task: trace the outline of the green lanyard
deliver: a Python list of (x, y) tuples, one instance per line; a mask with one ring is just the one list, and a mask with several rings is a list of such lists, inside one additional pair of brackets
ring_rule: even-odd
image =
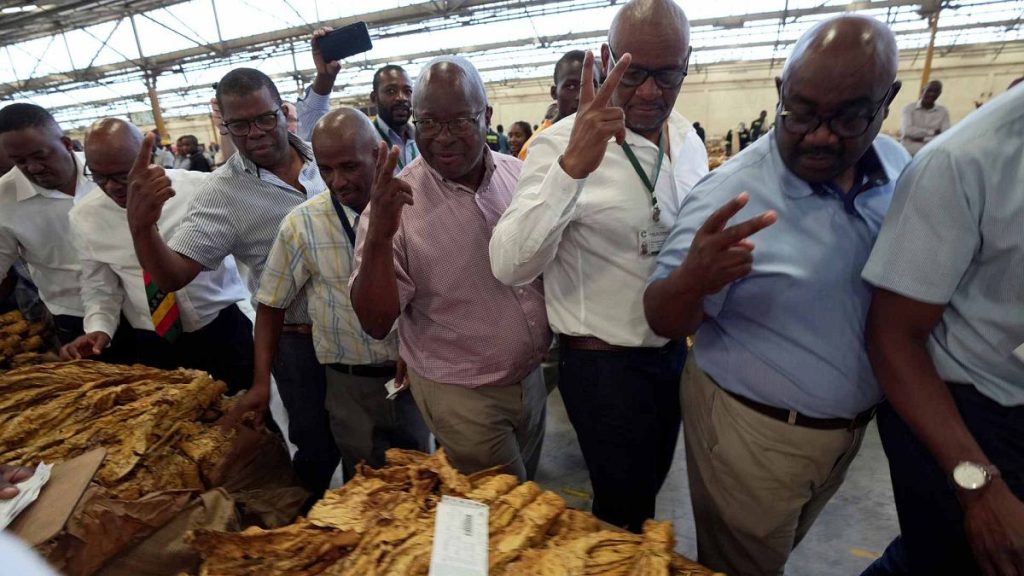
[(660, 218), (660, 209), (658, 205), (655, 189), (660, 173), (665, 153), (663, 142), (663, 133), (660, 133), (658, 143), (658, 156), (654, 170), (653, 179), (649, 178), (629, 144), (625, 142), (621, 143), (622, 148), (637, 174), (651, 195), (652, 209), (652, 218), (654, 222), (659, 222)]
[[(389, 150), (394, 144), (387, 134), (376, 121), (373, 122), (374, 126), (383, 139), (388, 144)], [(405, 165), (402, 159), (405, 153), (405, 144), (403, 144), (402, 150), (397, 160), (397, 166), (400, 171)], [(412, 149), (410, 160), (414, 160), (417, 156), (415, 147)]]

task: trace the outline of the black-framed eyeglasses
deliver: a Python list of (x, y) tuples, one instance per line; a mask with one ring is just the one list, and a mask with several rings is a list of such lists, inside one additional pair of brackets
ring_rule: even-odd
[(83, 176), (91, 180), (97, 185), (101, 187), (105, 186), (109, 182), (114, 182), (123, 186), (127, 186), (129, 177), (129, 172), (125, 172), (117, 174), (107, 175), (92, 173), (87, 165), (83, 169)]
[(780, 109), (779, 116), (783, 128), (794, 135), (805, 136), (817, 130), (822, 124), (826, 124), (831, 132), (840, 138), (856, 138), (866, 133), (868, 129), (891, 97), (895, 85), (889, 89), (870, 115), (859, 113), (844, 112), (825, 118), (816, 114), (802, 113), (786, 110), (780, 101)]
[[(688, 68), (692, 50), (692, 46), (687, 49), (686, 57), (682, 68), (674, 68), (658, 70), (648, 70), (630, 65), (621, 78), (619, 85), (628, 88), (636, 88), (644, 84), (649, 77), (653, 77), (656, 85), (662, 89), (674, 89), (679, 87), (683, 82), (688, 74)], [(608, 64), (608, 70), (615, 66), (618, 59), (609, 47), (610, 62)]]
[(478, 127), (480, 116), (485, 112), (481, 111), (476, 113), (472, 116), (455, 118), (447, 121), (442, 121), (426, 118), (414, 120), (413, 122), (419, 134), (428, 137), (436, 136), (441, 134), (444, 127), (447, 126), (449, 133), (454, 136), (465, 136), (471, 133), (474, 129)]
[(229, 122), (223, 122), (223, 125), (230, 134), (237, 136), (247, 136), (250, 132), (253, 125), (265, 132), (275, 129), (279, 121), (279, 113), (282, 107), (279, 107), (273, 111), (262, 114), (251, 119), (245, 119), (233, 120)]

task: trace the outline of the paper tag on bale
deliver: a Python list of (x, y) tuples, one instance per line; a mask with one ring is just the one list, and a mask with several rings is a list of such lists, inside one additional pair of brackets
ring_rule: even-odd
[(476, 501), (444, 496), (436, 508), (436, 519), (429, 576), (488, 576), (488, 566), (489, 507)]

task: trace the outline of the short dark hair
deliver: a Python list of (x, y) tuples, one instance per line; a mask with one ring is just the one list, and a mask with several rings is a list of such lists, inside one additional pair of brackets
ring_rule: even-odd
[(45, 109), (37, 105), (28, 103), (14, 103), (0, 109), (0, 134), (29, 128), (43, 128), (56, 127), (59, 131), (59, 126), (51, 114)]
[(190, 135), (184, 135), (178, 138), (177, 142), (185, 141), (189, 143), (192, 147), (197, 147), (199, 144), (197, 137), (193, 135), (189, 134)]
[(379, 90), (380, 79), (382, 75), (392, 71), (399, 72), (406, 75), (406, 71), (401, 66), (389, 64), (378, 69), (374, 74), (372, 81), (372, 90), (374, 94)]
[(258, 70), (250, 68), (237, 68), (228, 72), (216, 85), (216, 97), (218, 105), (222, 105), (221, 100), (224, 95), (248, 95), (258, 91), (262, 88), (267, 88), (274, 102), (279, 105), (283, 104), (280, 94), (275, 84), (270, 77)]
[(559, 71), (562, 67), (571, 63), (579, 62), (582, 63), (585, 58), (585, 53), (580, 50), (571, 50), (563, 55), (556, 63), (553, 75), (553, 81), (556, 86), (558, 82)]
[(525, 121), (516, 121), (510, 126), (510, 131), (514, 128), (518, 126), (524, 133), (527, 140), (532, 137), (533, 131), (531, 128), (530, 124)]

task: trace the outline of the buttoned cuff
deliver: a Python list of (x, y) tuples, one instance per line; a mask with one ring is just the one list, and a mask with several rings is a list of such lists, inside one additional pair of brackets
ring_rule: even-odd
[(119, 322), (119, 318), (109, 314), (101, 312), (87, 314), (83, 321), (83, 329), (85, 334), (96, 332), (104, 332), (108, 337), (112, 338), (116, 331)]

